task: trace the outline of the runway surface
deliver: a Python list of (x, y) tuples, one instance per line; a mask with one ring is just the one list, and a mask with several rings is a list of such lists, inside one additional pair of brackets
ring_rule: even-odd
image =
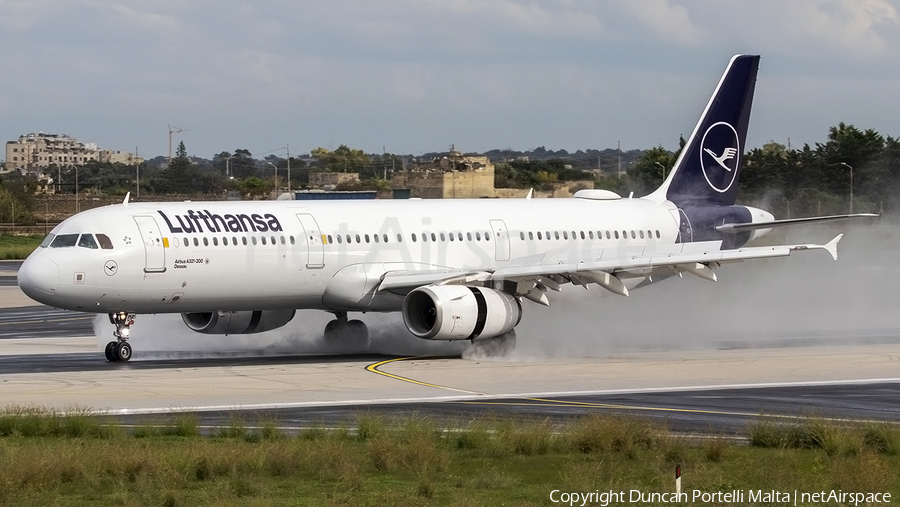
[(667, 422), (673, 429), (684, 432), (734, 434), (761, 416), (783, 421), (809, 415), (840, 419), (886, 420), (900, 423), (900, 358), (897, 345), (836, 346), (771, 349), (651, 353), (629, 356), (531, 363), (474, 361), (457, 358), (412, 358), (371, 355), (337, 356), (239, 357), (204, 359), (155, 359), (122, 363), (107, 363), (100, 352), (84, 350), (97, 347), (95, 338), (49, 338), (38, 340), (4, 340), (0, 348), (20, 352), (0, 356), (0, 397), (4, 404), (45, 406), (65, 410), (81, 405), (116, 415), (124, 423), (143, 421), (157, 413), (195, 412), (204, 426), (227, 425), (235, 412), (249, 422), (268, 417), (288, 427), (350, 423), (360, 411), (385, 413), (392, 417), (416, 414), (447, 420), (487, 415), (559, 419), (593, 413), (628, 413)]
[[(416, 414), (451, 420), (485, 415), (559, 419), (594, 413), (628, 413), (666, 422), (675, 430), (693, 433), (735, 434), (762, 416), (782, 422), (809, 415), (839, 419), (885, 420), (900, 423), (900, 337), (889, 330), (865, 344), (841, 345), (839, 339), (808, 346), (706, 350), (619, 352), (596, 357), (513, 362), (468, 360), (457, 357), (406, 357), (375, 355), (311, 356), (200, 357), (196, 354), (162, 355), (143, 352), (130, 363), (107, 363), (92, 330), (94, 315), (57, 310), (32, 303), (13, 285), (0, 283), (0, 336), (0, 405), (34, 405), (63, 410), (86, 407), (116, 415), (125, 424), (178, 412), (196, 412), (203, 426), (227, 425), (236, 413), (249, 424), (261, 418), (276, 419), (282, 427), (293, 428), (351, 423), (360, 412), (379, 412), (394, 417)], [(8, 264), (0, 267), (0, 279), (9, 278)]]

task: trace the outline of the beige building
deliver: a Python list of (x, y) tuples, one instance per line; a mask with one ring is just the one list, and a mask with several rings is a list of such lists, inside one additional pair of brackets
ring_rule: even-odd
[(10, 141), (6, 143), (6, 160), (4, 170), (9, 171), (17, 170), (31, 172), (40, 172), (44, 169), (54, 166), (62, 167), (70, 165), (82, 165), (91, 161), (112, 162), (119, 162), (125, 164), (141, 163), (142, 159), (130, 153), (108, 150), (100, 150), (95, 143), (80, 143), (76, 138), (66, 135), (40, 133), (23, 134), (17, 141)]
[(494, 182), (494, 166), (487, 157), (475, 157), (465, 156), (458, 151), (452, 150), (449, 155), (415, 167), (409, 170), (394, 173), (390, 182), (393, 189), (409, 189), (412, 198), (470, 198), (495, 197)]
[(315, 188), (334, 187), (341, 184), (354, 184), (359, 182), (359, 173), (320, 172), (309, 172), (309, 186)]

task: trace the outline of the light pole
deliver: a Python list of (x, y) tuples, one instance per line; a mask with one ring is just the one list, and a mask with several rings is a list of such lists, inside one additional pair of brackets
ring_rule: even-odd
[(277, 191), (277, 166), (271, 162), (266, 161), (268, 162), (266, 163), (273, 167), (275, 171), (274, 176), (274, 182), (275, 198), (277, 199), (278, 196)]
[(78, 166), (74, 164), (67, 164), (67, 168), (74, 168), (76, 173), (75, 196), (75, 202), (76, 212), (77, 214), (80, 210), (78, 196), (79, 187), (78, 172)]
[(663, 182), (665, 182), (666, 176), (666, 170), (664, 165), (659, 162), (653, 162), (662, 169)]
[(849, 213), (853, 215), (853, 167), (845, 162), (841, 162), (840, 164), (849, 168), (850, 172), (850, 204), (849, 209), (850, 209)]

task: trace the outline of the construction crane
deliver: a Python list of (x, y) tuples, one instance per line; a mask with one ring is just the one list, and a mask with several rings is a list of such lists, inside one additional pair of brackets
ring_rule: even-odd
[(168, 126), (169, 132), (169, 140), (168, 163), (171, 164), (172, 156), (172, 137), (173, 133), (180, 133), (188, 131), (187, 129), (183, 129), (169, 124)]

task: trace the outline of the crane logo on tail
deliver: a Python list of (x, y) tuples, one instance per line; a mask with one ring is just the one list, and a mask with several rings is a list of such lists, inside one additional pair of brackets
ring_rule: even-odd
[(734, 127), (726, 122), (718, 122), (710, 126), (706, 131), (701, 141), (700, 164), (705, 178), (710, 187), (719, 193), (723, 193), (729, 190), (736, 180), (740, 159), (739, 137)]

